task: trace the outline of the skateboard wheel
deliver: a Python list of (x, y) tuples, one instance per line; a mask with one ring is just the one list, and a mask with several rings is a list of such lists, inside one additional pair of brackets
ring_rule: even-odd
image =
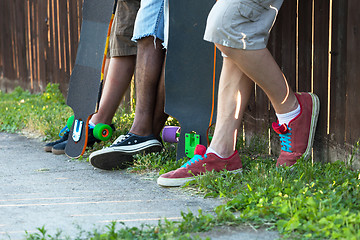
[(102, 141), (106, 141), (110, 139), (112, 135), (113, 131), (113, 130), (110, 125), (99, 123), (101, 124), (98, 124), (94, 127), (93, 132), (94, 137)]
[(68, 129), (72, 129), (71, 128), (74, 122), (74, 115), (73, 115), (68, 119), (67, 124)]
[(162, 135), (163, 141), (171, 143), (177, 143), (179, 141), (179, 137), (180, 127), (174, 126), (166, 126), (163, 128)]

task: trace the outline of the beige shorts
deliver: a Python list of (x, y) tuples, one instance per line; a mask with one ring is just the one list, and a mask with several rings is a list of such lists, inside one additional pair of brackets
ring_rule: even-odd
[(205, 40), (225, 46), (239, 49), (256, 50), (266, 48), (270, 32), (275, 22), (279, 10), (284, 0), (218, 0), (209, 14), (206, 28), (204, 36)]
[(134, 25), (137, 13), (140, 6), (140, 0), (118, 0), (117, 6), (112, 26), (108, 51), (107, 57), (114, 57), (123, 56), (136, 55), (137, 50), (136, 43), (131, 40), (133, 33)]

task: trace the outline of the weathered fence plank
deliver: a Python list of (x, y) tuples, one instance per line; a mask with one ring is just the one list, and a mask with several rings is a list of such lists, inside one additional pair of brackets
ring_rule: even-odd
[(33, 92), (41, 92), (49, 82), (56, 83), (60, 83), (62, 92), (66, 95), (69, 78), (76, 55), (77, 45), (79, 38), (81, 22), (81, 14), (82, 0), (5, 0), (0, 2), (0, 29), (1, 33), (0, 46), (0, 53), (1, 89), (7, 91), (11, 90), (16, 86), (20, 86)]
[[(346, 72), (347, 81), (346, 92), (346, 109), (345, 132), (345, 141), (350, 144), (355, 144), (359, 140), (360, 132), (360, 106), (358, 105), (360, 102), (360, 96), (359, 92), (360, 88), (360, 43), (360, 18), (359, 13), (360, 5), (360, 1), (356, 0), (348, 0), (348, 9), (347, 16), (348, 14), (347, 37), (347, 58), (346, 63), (347, 67)], [(339, 91), (343, 91), (342, 87)]]

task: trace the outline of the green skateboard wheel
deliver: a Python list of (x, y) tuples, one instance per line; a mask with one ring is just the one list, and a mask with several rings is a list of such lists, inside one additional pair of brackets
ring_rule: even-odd
[(73, 115), (68, 119), (67, 124), (68, 129), (71, 129), (72, 126), (74, 121), (74, 115)]
[(102, 141), (106, 141), (110, 139), (112, 135), (113, 131), (113, 129), (108, 125), (106, 124), (100, 123), (96, 125), (93, 131), (93, 136)]

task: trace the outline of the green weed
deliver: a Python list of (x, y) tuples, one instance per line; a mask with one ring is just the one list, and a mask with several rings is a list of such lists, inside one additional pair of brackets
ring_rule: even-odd
[(166, 219), (159, 221), (157, 225), (153, 225), (145, 224), (139, 227), (128, 227), (123, 223), (113, 222), (105, 227), (104, 232), (96, 229), (87, 232), (80, 229), (76, 237), (63, 236), (61, 231), (59, 231), (53, 236), (47, 233), (46, 227), (38, 228), (38, 232), (30, 234), (26, 232), (24, 237), (28, 240), (42, 240), (73, 239), (78, 240), (82, 239), (97, 240), (152, 240), (168, 239), (189, 240), (202, 239), (198, 236), (190, 233), (207, 231), (216, 223), (213, 216), (209, 214), (205, 215), (200, 209), (198, 216), (196, 216), (192, 213), (181, 213), (182, 217), (182, 221), (169, 221)]
[(50, 84), (46, 87), (46, 91), (42, 94), (31, 94), (27, 91), (22, 90), (19, 86), (13, 92), (9, 94), (0, 93), (0, 102), (2, 107), (0, 109), (0, 131), (17, 132), (26, 129), (26, 130), (39, 133), (47, 139), (55, 139), (66, 121), (71, 112), (70, 108), (66, 106), (64, 98), (60, 92), (57, 84)]
[(263, 168), (262, 164), (253, 164), (252, 162), (250, 167), (251, 171), (246, 171), (239, 177), (242, 183), (238, 194), (226, 204), (226, 208), (240, 213), (239, 218), (245, 221), (249, 221), (259, 225), (269, 225), (273, 224), (277, 227), (278, 231), (288, 237), (295, 238), (320, 239), (356, 239), (360, 238), (360, 222), (359, 205), (356, 200), (360, 197), (359, 183), (359, 173), (349, 169), (341, 162), (323, 164), (319, 163), (312, 164), (306, 161), (299, 161), (296, 167), (290, 168), (279, 169), (272, 167)]
[(161, 174), (174, 170), (178, 168), (188, 160), (186, 159), (181, 159), (177, 161), (176, 158), (176, 152), (174, 146), (165, 142), (164, 149), (159, 153), (153, 153), (145, 155), (146, 154), (139, 154), (134, 156), (134, 165), (127, 170), (131, 172), (142, 173), (151, 171), (155, 171)]

